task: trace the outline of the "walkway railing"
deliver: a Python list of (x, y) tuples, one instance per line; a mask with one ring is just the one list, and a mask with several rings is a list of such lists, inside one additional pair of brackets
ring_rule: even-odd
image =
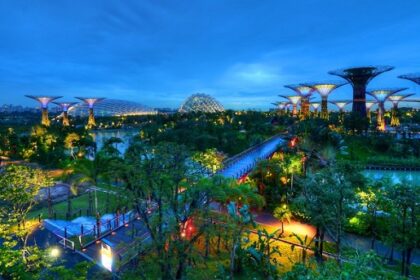
[(286, 140), (287, 134), (282, 133), (282, 134), (279, 133), (271, 137), (263, 142), (251, 147), (248, 149), (224, 161), (224, 166), (222, 169), (218, 170), (216, 174), (223, 175), (227, 177), (232, 177), (236, 179), (240, 179), (256, 166), (257, 162), (263, 159), (269, 158), (277, 149), (278, 145), (283, 144)]

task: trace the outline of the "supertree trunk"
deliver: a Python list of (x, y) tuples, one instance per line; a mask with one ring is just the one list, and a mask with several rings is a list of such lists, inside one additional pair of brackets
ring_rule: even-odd
[(42, 115), (41, 124), (45, 126), (50, 126), (50, 121), (48, 117), (48, 110), (47, 108), (43, 108), (42, 111)]
[(398, 115), (398, 110), (397, 106), (394, 105), (392, 110), (391, 113), (391, 123), (390, 123), (392, 127), (396, 127), (400, 126), (400, 121)]
[(386, 125), (384, 115), (384, 108), (383, 104), (379, 104), (377, 119), (377, 129), (380, 131), (385, 131), (386, 129)]
[(62, 125), (65, 126), (69, 126), (70, 122), (69, 124), (68, 114), (67, 111), (65, 111), (63, 112), (63, 116)]
[(329, 119), (328, 109), (328, 105), (327, 98), (324, 98), (323, 96), (321, 104), (321, 118), (327, 120)]
[(96, 126), (96, 124), (94, 116), (93, 108), (89, 108), (89, 113), (88, 122), (87, 126), (90, 128)]

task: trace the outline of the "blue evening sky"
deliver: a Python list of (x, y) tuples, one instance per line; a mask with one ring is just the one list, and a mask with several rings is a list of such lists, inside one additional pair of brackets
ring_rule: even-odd
[[(328, 75), (327, 71), (348, 66), (384, 64), (395, 66), (395, 70), (384, 74), (373, 80), (369, 87), (410, 87), (406, 92), (415, 92), (420, 96), (420, 87), (409, 81), (396, 78), (400, 74), (420, 71), (420, 0), (280, 0), (273, 1), (223, 0), (112, 0), (26, 0), (0, 0), (0, 105), (6, 103), (36, 106), (32, 100), (25, 98), (24, 94), (64, 95), (67, 101), (74, 96), (98, 96), (136, 101), (152, 107), (178, 107), (189, 94), (201, 92), (213, 95), (227, 108), (245, 108), (268, 109), (271, 103), (280, 100), (277, 94), (293, 94), (283, 85), (310, 81), (339, 80), (340, 78)], [(348, 84), (332, 94), (331, 99), (351, 98), (351, 88)]]

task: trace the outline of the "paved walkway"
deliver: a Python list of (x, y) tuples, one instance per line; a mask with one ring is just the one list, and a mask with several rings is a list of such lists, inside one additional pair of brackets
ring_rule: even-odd
[[(362, 252), (366, 252), (370, 250), (371, 244), (371, 239), (366, 237), (348, 233), (345, 233), (343, 240), (343, 245), (346, 246), (351, 247)], [(316, 231), (315, 227), (311, 225), (298, 222), (292, 220), (290, 223), (286, 222), (284, 224), (284, 228), (285, 232), (294, 232), (301, 235), (308, 235), (309, 238), (311, 238), (315, 235)], [(262, 212), (255, 213), (255, 220), (258, 224), (262, 225), (267, 226), (270, 231), (273, 231), (281, 228), (281, 222), (274, 217), (270, 213)], [(391, 250), (388, 246), (384, 245), (381, 241), (375, 241), (375, 251), (379, 256), (384, 257), (389, 257)], [(412, 258), (412, 264), (420, 265), (420, 250), (416, 249), (413, 253)], [(394, 248), (394, 259), (398, 260), (402, 260), (401, 252)], [(326, 241), (333, 241), (330, 237), (326, 236)]]

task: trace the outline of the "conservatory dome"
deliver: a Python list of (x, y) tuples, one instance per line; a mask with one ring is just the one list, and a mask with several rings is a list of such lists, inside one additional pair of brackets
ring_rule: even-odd
[[(95, 116), (101, 117), (114, 116), (144, 115), (157, 114), (157, 111), (142, 104), (136, 102), (123, 100), (113, 99), (105, 99), (101, 101), (96, 103), (93, 108), (94, 110)], [(79, 103), (72, 107), (68, 111), (69, 115), (77, 117), (86, 117), (89, 113), (88, 109), (88, 105), (84, 103)]]
[(201, 112), (212, 113), (225, 111), (223, 107), (216, 99), (209, 95), (201, 93), (197, 93), (192, 95), (186, 99), (179, 109), (179, 112)]

